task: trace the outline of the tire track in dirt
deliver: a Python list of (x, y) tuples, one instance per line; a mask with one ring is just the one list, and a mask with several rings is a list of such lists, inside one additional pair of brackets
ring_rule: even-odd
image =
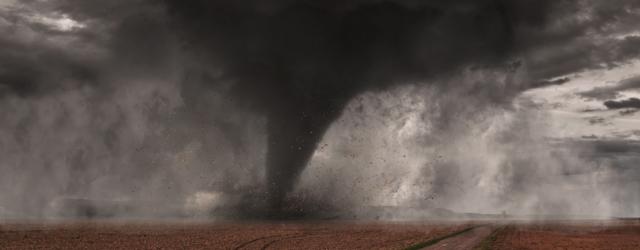
[(283, 237), (297, 235), (301, 235), (301, 233), (293, 233), (295, 234), (276, 235), (265, 236), (256, 238), (249, 241), (244, 242), (234, 248), (236, 250), (240, 250), (244, 248), (246, 248), (253, 243), (263, 240), (267, 240), (273, 238)]
[[(334, 236), (336, 236), (336, 232), (328, 230), (321, 230), (323, 231), (309, 232), (305, 233), (301, 233), (294, 235), (288, 235), (291, 237), (285, 237), (274, 239), (264, 245), (260, 248), (264, 250), (269, 248), (275, 244), (277, 243), (281, 243), (282, 241), (293, 240), (302, 239), (313, 238), (329, 236), (329, 237)], [(353, 235), (362, 234), (366, 234), (370, 232), (357, 232), (355, 233), (350, 233)], [(275, 238), (277, 237), (273, 237), (271, 238)]]
[[(277, 235), (271, 236), (267, 238), (264, 237), (260, 239), (252, 240), (255, 242), (257, 241), (262, 242), (262, 240), (271, 240), (268, 242), (263, 242), (264, 246), (260, 247), (257, 245), (251, 245), (256, 249), (269, 249), (274, 247), (277, 248), (279, 247), (273, 245), (283, 246), (282, 244), (290, 242), (294, 242), (302, 240), (304, 241), (308, 239), (314, 241), (310, 239), (325, 238), (323, 237), (333, 238), (339, 235), (344, 232), (329, 230), (319, 230), (302, 233), (283, 235)], [(371, 242), (371, 245), (366, 246), (360, 246), (365, 248), (386, 246), (397, 245), (392, 243), (405, 241), (413, 239), (414, 240), (424, 239), (423, 236), (413, 235), (415, 236), (404, 237), (399, 239), (384, 241), (374, 242), (376, 243)], [(364, 231), (356, 232), (347, 232), (352, 237), (358, 235), (366, 235), (376, 233), (369, 230)], [(470, 228), (465, 229), (461, 230), (454, 233), (459, 233), (462, 231), (469, 230)], [(452, 233), (448, 235), (445, 235), (445, 237), (451, 237)]]
[(306, 234), (301, 235), (295, 236), (281, 238), (273, 240), (269, 242), (262, 246), (261, 250), (265, 250), (270, 246), (276, 243), (284, 240), (300, 238), (305, 238)]
[(491, 226), (478, 226), (472, 228), (464, 233), (458, 234), (454, 236), (443, 239), (441, 241), (437, 242), (426, 248), (430, 250), (462, 250), (473, 249), (480, 245), (483, 241), (491, 235), (494, 230)]
[(318, 231), (320, 232), (305, 233), (289, 237), (281, 238), (273, 240), (264, 245), (261, 249), (263, 250), (267, 249), (274, 244), (282, 241), (296, 239), (302, 239), (315, 237), (336, 235), (335, 234), (335, 232), (323, 231)]
[[(393, 240), (390, 240), (382, 242), (382, 244), (389, 245), (396, 243), (408, 241), (417, 241), (419, 242), (425, 240), (425, 239), (424, 235), (413, 235), (415, 236), (411, 236)], [(437, 233), (435, 238), (434, 236), (433, 239), (437, 239)], [(429, 235), (431, 235), (430, 233)]]
[[(476, 226), (472, 226), (441, 237), (418, 243), (405, 248), (405, 250), (432, 249), (470, 249), (481, 242), (485, 238), (493, 231), (490, 227), (481, 225)], [(462, 246), (463, 248), (455, 247), (458, 245)], [(469, 237), (470, 231), (475, 233), (473, 233)], [(478, 232), (474, 232), (475, 231), (480, 231)]]
[(474, 247), (474, 250), (489, 250), (494, 249), (494, 245), (497, 239), (498, 235), (509, 229), (509, 226), (500, 226), (497, 228), (493, 229), (493, 231), (478, 244)]

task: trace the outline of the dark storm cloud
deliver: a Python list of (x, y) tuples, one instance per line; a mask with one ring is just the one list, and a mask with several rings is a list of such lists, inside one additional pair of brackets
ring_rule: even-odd
[(579, 96), (589, 99), (604, 100), (614, 99), (619, 97), (619, 94), (617, 90), (613, 90), (616, 88), (614, 87), (596, 87), (591, 90), (583, 92), (578, 93)]
[(608, 68), (615, 67), (639, 56), (640, 52), (640, 37), (628, 34), (637, 34), (638, 28), (636, 24), (640, 21), (640, 6), (637, 1), (627, 0), (608, 1), (606, 2), (589, 0), (580, 2), (566, 1), (557, 4), (562, 7), (551, 18), (556, 22), (547, 29), (533, 30), (521, 40), (522, 46), (529, 54), (527, 60), (530, 72), (534, 78), (548, 78), (575, 73), (586, 70)]
[(624, 100), (616, 101), (612, 100), (604, 102), (603, 104), (609, 109), (615, 109), (632, 108), (636, 108), (636, 109), (640, 108), (640, 99), (636, 98), (630, 98)]
[[(0, 30), (7, 35), (0, 36), (0, 45), (3, 49), (0, 53), (0, 90), (5, 93), (13, 93), (23, 96), (61, 90), (78, 88), (84, 85), (111, 84), (101, 78), (127, 74), (162, 75), (171, 60), (168, 56), (175, 46), (171, 45), (170, 33), (162, 24), (161, 17), (154, 5), (144, 4), (131, 8), (122, 2), (110, 1), (58, 1), (36, 2), (26, 1), (8, 9), (0, 10), (0, 16), (5, 22), (0, 24)], [(72, 17), (72, 22), (79, 22), (83, 27), (73, 27), (63, 31), (54, 21)]]
[(640, 77), (636, 76), (628, 79), (623, 80), (619, 82), (613, 86), (601, 87), (597, 87), (591, 90), (579, 93), (579, 95), (585, 98), (601, 100), (614, 99), (620, 96), (619, 92), (629, 90), (640, 89)]
[(618, 113), (622, 116), (627, 116), (632, 115), (636, 113), (640, 110), (636, 109), (625, 109), (627, 110), (623, 110)]
[[(640, 156), (640, 141), (636, 140), (620, 138), (621, 139), (614, 139), (600, 138), (594, 135), (589, 136), (583, 136), (581, 140), (569, 139), (559, 141), (558, 148), (563, 148), (568, 147), (580, 149), (584, 151), (581, 155), (581, 157), (585, 157), (594, 160), (605, 158), (617, 161), (618, 164), (614, 164), (614, 167), (633, 168), (637, 165), (636, 162)], [(630, 158), (635, 161), (629, 162), (624, 158)]]
[(4, 49), (0, 50), (0, 93), (5, 94), (16, 94), (20, 96), (24, 96), (74, 87), (83, 83), (95, 81), (101, 66), (89, 56), (72, 51), (66, 48), (47, 41), (74, 36), (73, 32), (61, 32), (46, 24), (34, 21), (35, 12), (22, 6), (7, 10), (0, 10), (0, 20), (5, 21), (0, 23), (0, 29), (4, 35), (0, 37), (0, 46)]
[[(43, 211), (52, 200), (65, 195), (102, 199), (107, 195), (117, 199), (129, 197), (153, 188), (150, 182), (159, 174), (171, 169), (157, 167), (164, 164), (171, 166), (171, 161), (158, 155), (177, 151), (186, 144), (179, 133), (193, 135), (198, 126), (190, 124), (191, 113), (176, 115), (174, 107), (180, 103), (179, 94), (171, 81), (174, 73), (172, 53), (177, 46), (171, 45), (170, 35), (161, 24), (162, 16), (146, 7), (120, 7), (124, 12), (109, 12), (112, 16), (102, 16), (88, 12), (82, 21), (77, 13), (60, 12), (65, 1), (17, 1), (15, 6), (0, 9), (0, 131), (3, 143), (1, 148), (0, 185), (4, 191), (0, 197), (1, 205), (29, 216), (43, 216)], [(175, 174), (162, 183), (174, 188), (165, 192), (164, 197), (155, 198), (149, 193), (140, 199), (180, 199), (176, 182), (180, 178)], [(177, 136), (169, 143), (160, 143), (171, 136)], [(25, 177), (16, 183), (11, 182), (17, 176)], [(174, 116), (184, 118), (179, 122), (173, 122)], [(167, 132), (166, 127), (174, 129)]]
[(555, 47), (542, 48), (543, 51), (538, 51), (535, 53), (548, 54), (548, 56), (533, 60), (530, 66), (533, 76), (544, 78), (560, 76), (580, 72), (586, 70), (614, 68), (640, 56), (640, 37), (631, 36), (622, 39), (608, 38), (599, 39), (587, 37), (577, 41), (566, 41), (566, 43)]
[(589, 117), (585, 118), (589, 123), (591, 125), (610, 125), (604, 117)]
[(543, 80), (533, 84), (530, 84), (532, 85), (527, 87), (530, 87), (534, 88), (539, 87), (543, 87), (555, 85), (561, 85), (572, 80), (568, 77), (564, 77), (562, 78), (551, 80)]
[[(464, 67), (475, 66), (486, 67), (505, 67), (514, 57), (515, 41), (522, 30), (539, 28), (545, 24), (552, 1), (442, 1), (420, 2), (386, 1), (266, 1), (193, 1), (187, 2), (167, 1), (168, 10), (179, 30), (185, 34), (189, 48), (208, 54), (211, 64), (221, 68), (225, 78), (236, 80), (236, 91), (262, 108), (269, 119), (268, 183), (275, 204), (292, 187), (328, 126), (340, 115), (344, 106), (354, 96), (364, 91), (384, 89), (394, 85), (427, 81), (435, 76), (442, 77)], [(504, 95), (498, 99), (507, 99), (515, 93), (516, 85), (510, 93), (506, 87), (499, 91)], [(450, 89), (456, 86), (442, 86)]]
[(635, 140), (603, 140), (601, 141), (593, 142), (597, 151), (598, 152), (603, 155), (608, 155), (614, 157), (618, 153), (623, 153), (638, 154), (640, 151), (640, 142)]
[(75, 83), (96, 80), (98, 68), (91, 59), (68, 53), (63, 49), (45, 45), (37, 42), (31, 43), (27, 43), (17, 40), (12, 40), (10, 35), (9, 37), (0, 37), (0, 46), (4, 49), (0, 51), (0, 94), (15, 93), (21, 96), (36, 94), (42, 91), (46, 91), (55, 90), (61, 88), (69, 87)]

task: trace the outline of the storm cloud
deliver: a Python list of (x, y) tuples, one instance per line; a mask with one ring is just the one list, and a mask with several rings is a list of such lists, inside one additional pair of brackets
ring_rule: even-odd
[[(221, 68), (223, 76), (234, 80), (236, 91), (263, 109), (268, 119), (269, 149), (267, 157), (267, 175), (274, 206), (278, 206), (283, 195), (290, 190), (328, 127), (341, 113), (347, 101), (363, 91), (383, 90), (395, 85), (427, 81), (436, 77), (443, 77), (465, 67), (511, 67), (516, 71), (519, 64), (514, 56), (515, 42), (521, 29), (533, 29), (544, 25), (549, 2), (518, 1), (514, 2), (475, 1), (419, 3), (387, 2), (295, 2), (277, 1), (260, 4), (250, 1), (235, 4), (224, 1), (197, 1), (188, 3), (168, 2), (169, 13), (176, 17), (179, 29), (186, 32), (190, 47), (210, 54), (211, 64)], [(503, 100), (517, 92), (517, 86), (505, 87), (496, 99)]]
[(591, 90), (579, 93), (580, 96), (587, 98), (591, 98), (595, 99), (600, 100), (614, 99), (619, 97), (621, 91), (634, 90), (640, 88), (640, 77), (636, 76), (619, 82), (612, 86), (602, 87), (597, 87)]
[(631, 98), (627, 99), (618, 101), (614, 101), (612, 100), (604, 102), (604, 104), (608, 109), (612, 109), (633, 108), (640, 108), (640, 99), (636, 98)]
[[(563, 84), (571, 79), (569, 75), (592, 69), (613, 68), (640, 56), (640, 38), (635, 34), (640, 6), (636, 1), (537, 1), (531, 0), (391, 1), (363, 0), (337, 1), (246, 0), (238, 1), (156, 1), (152, 0), (118, 1), (53, 0), (49, 1), (20, 1), (0, 8), (0, 89), (2, 146), (2, 173), (6, 176), (22, 176), (21, 187), (38, 196), (26, 202), (19, 191), (0, 199), (12, 209), (26, 207), (36, 215), (52, 196), (103, 197), (107, 189), (130, 199), (153, 198), (153, 202), (175, 201), (203, 190), (264, 197), (274, 213), (286, 206), (285, 202), (332, 126), (367, 108), (351, 109), (359, 97), (416, 87), (427, 97), (435, 92), (452, 99), (446, 100), (432, 95), (429, 104), (439, 111), (420, 119), (444, 135), (475, 131), (462, 117), (490, 124), (479, 116), (517, 109), (513, 99), (527, 89)], [(630, 79), (610, 88), (593, 90), (583, 95), (600, 98), (635, 87), (638, 81)], [(31, 185), (52, 172), (55, 177), (47, 184), (54, 188), (38, 195), (38, 188)], [(609, 109), (634, 106), (632, 99), (605, 104)], [(445, 178), (436, 181), (445, 194)], [(445, 165), (465, 164), (450, 159)], [(434, 138), (444, 146), (444, 138)], [(458, 151), (443, 146), (448, 153)]]

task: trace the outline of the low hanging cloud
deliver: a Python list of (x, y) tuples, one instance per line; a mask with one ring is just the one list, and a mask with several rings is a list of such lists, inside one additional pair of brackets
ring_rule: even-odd
[(607, 100), (614, 99), (620, 97), (620, 92), (629, 90), (633, 90), (640, 89), (640, 76), (634, 76), (636, 77), (629, 78), (621, 81), (612, 86), (602, 87), (596, 87), (591, 90), (578, 93), (579, 96), (590, 99), (603, 100)]
[(612, 100), (604, 102), (604, 105), (609, 109), (616, 109), (631, 108), (640, 109), (640, 99), (636, 98), (630, 98), (628, 99), (616, 101)]
[(563, 78), (548, 80), (543, 80), (536, 83), (532, 84), (532, 87), (544, 87), (556, 85), (561, 85), (570, 81), (571, 79), (568, 77), (561, 77)]

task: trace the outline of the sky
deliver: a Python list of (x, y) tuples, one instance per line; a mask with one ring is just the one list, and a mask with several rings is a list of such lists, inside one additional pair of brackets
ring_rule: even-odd
[[(639, 140), (638, 133), (640, 118), (636, 113), (637, 108), (632, 105), (627, 107), (610, 108), (605, 105), (605, 101), (623, 101), (632, 98), (638, 98), (640, 94), (634, 85), (625, 86), (625, 82), (631, 82), (637, 81), (638, 71), (640, 63), (634, 60), (624, 65), (612, 69), (587, 71), (575, 75), (573, 79), (560, 86), (555, 86), (527, 91), (523, 96), (531, 99), (543, 110), (549, 113), (552, 129), (549, 133), (548, 137), (559, 138), (617, 140)], [(590, 93), (599, 93), (594, 95)]]
[(0, 0), (0, 191), (0, 217), (22, 216), (45, 217), (55, 215), (65, 206), (80, 207), (83, 202), (111, 208), (104, 214), (130, 215), (161, 204), (173, 204), (148, 216), (195, 215), (223, 206), (241, 215), (272, 213), (298, 206), (311, 213), (326, 206), (339, 211), (359, 211), (366, 206), (405, 206), (466, 212), (563, 215), (640, 216), (640, 169), (636, 168), (640, 153), (640, 2), (629, 0), (534, 1), (420, 1), (406, 0), (292, 1), (288, 0), (196, 1)]

